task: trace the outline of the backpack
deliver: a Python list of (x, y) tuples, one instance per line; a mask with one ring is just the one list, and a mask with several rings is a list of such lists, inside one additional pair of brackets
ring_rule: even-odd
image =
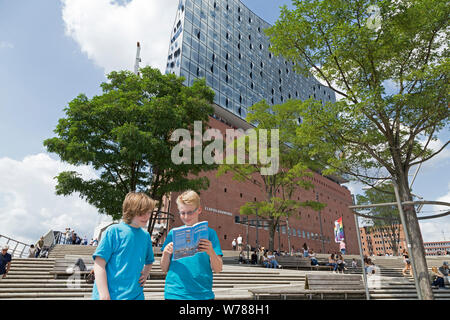
[(92, 271), (92, 273), (89, 273), (86, 278), (86, 283), (91, 284), (95, 282), (95, 275)]

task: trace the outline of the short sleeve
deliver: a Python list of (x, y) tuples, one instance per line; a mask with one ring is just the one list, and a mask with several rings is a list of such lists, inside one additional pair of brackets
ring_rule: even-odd
[(154, 260), (155, 262), (154, 256), (152, 244), (151, 238), (149, 234), (148, 235), (148, 243), (146, 256), (145, 265), (148, 265), (153, 264)]
[(163, 246), (161, 247), (161, 251), (163, 251), (166, 246), (171, 242), (173, 241), (172, 238), (172, 230), (170, 230), (167, 236), (165, 241), (164, 242)]
[(103, 258), (106, 262), (107, 264), (113, 253), (114, 251), (114, 228), (110, 227), (111, 228), (107, 229), (101, 239), (100, 243), (99, 243), (95, 252), (93, 255), (93, 261), (97, 257)]
[(223, 254), (220, 246), (220, 242), (218, 238), (217, 234), (214, 229), (209, 228), (209, 240), (211, 241), (212, 245), (213, 248), (217, 256), (218, 255), (223, 256)]

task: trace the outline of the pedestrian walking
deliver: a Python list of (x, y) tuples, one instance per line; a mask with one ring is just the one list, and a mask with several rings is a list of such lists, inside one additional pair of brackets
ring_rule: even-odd
[(412, 276), (412, 272), (411, 263), (408, 253), (404, 248), (402, 252), (402, 253), (404, 261), (404, 267), (401, 274), (406, 275), (406, 272), (409, 271), (410, 276)]
[(240, 251), (243, 250), (242, 246), (242, 242), (243, 240), (241, 235), (240, 233), (237, 239), (238, 250)]
[(9, 247), (8, 245), (4, 245), (2, 248), (2, 251), (0, 255), (0, 280), (3, 279), (5, 279), (10, 269), (12, 258), (10, 254), (8, 253)]
[(45, 238), (41, 237), (36, 246), (37, 248), (35, 257), (38, 258), (44, 245), (44, 239)]
[(346, 253), (346, 245), (344, 240), (343, 238), (340, 242), (340, 251), (342, 255), (345, 255)]
[(29, 249), (29, 253), (28, 258), (35, 258), (36, 256), (37, 248), (32, 244), (31, 244)]

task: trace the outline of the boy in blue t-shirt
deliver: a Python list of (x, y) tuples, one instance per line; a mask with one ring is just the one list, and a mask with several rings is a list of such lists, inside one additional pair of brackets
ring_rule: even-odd
[[(172, 229), (169, 233), (162, 248), (161, 268), (163, 272), (167, 272), (165, 283), (165, 299), (176, 300), (207, 300), (214, 299), (214, 294), (212, 290), (213, 280), (213, 272), (218, 273), (222, 271), (222, 253), (219, 240), (216, 233), (213, 229), (208, 228), (208, 239), (200, 239), (199, 252), (193, 256), (183, 258), (176, 260), (171, 260), (173, 252), (173, 242)], [(199, 222), (199, 215), (203, 212), (200, 203), (200, 198), (196, 192), (189, 190), (180, 195), (176, 200), (181, 220), (186, 226), (191, 226)]]
[(154, 259), (152, 244), (150, 234), (142, 229), (146, 227), (151, 214), (155, 206), (156, 202), (143, 193), (131, 192), (127, 194), (123, 203), (123, 221), (108, 228), (102, 238), (93, 256), (94, 264), (95, 282), (92, 293), (92, 299), (97, 300), (144, 300), (143, 288), (150, 272)]

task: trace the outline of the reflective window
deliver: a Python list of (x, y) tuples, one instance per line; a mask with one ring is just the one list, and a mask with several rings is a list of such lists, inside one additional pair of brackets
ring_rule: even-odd
[[(315, 94), (317, 98), (323, 101), (335, 101), (334, 93), (314, 79), (306, 79), (302, 76), (293, 72), (294, 63), (275, 56), (269, 51), (270, 43), (263, 31), (270, 25), (260, 18), (256, 16), (243, 4), (239, 1), (199, 0), (185, 0), (185, 8), (180, 7), (177, 13), (174, 26), (172, 30), (171, 39), (177, 37), (169, 49), (166, 73), (172, 73), (186, 77), (185, 84), (192, 83), (193, 79), (206, 76), (206, 82), (216, 93), (215, 102), (241, 117), (245, 117), (247, 107), (263, 99), (272, 104), (282, 103), (289, 99), (304, 99)], [(175, 34), (181, 30), (181, 34)]]

